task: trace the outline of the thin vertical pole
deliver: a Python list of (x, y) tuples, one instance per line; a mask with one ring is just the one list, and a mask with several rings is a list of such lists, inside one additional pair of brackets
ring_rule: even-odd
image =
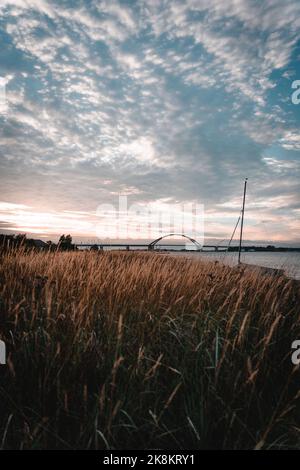
[(244, 184), (243, 202), (242, 211), (241, 223), (240, 234), (239, 246), (238, 259), (238, 264), (240, 264), (242, 241), (243, 234), (243, 230), (244, 216), (245, 206), (246, 192), (247, 182), (248, 178), (246, 178)]

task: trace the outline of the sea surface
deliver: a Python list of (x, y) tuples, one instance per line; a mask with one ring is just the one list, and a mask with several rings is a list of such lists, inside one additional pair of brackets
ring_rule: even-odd
[[(241, 262), (249, 264), (284, 270), (285, 274), (289, 277), (300, 280), (300, 253), (286, 252), (277, 252), (273, 253), (267, 252), (245, 252), (241, 254)], [(225, 264), (236, 265), (238, 258), (238, 253), (231, 252), (227, 253), (215, 253), (181, 252), (177, 253), (173, 252), (177, 256), (185, 256), (195, 258), (199, 257), (203, 259), (217, 260)]]

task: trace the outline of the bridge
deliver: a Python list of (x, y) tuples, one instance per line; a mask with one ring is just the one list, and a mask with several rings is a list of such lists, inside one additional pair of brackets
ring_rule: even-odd
[[(128, 251), (134, 249), (153, 251), (157, 248), (164, 249), (180, 248), (187, 251), (203, 251), (208, 252), (227, 251), (227, 246), (211, 245), (202, 245), (196, 240), (184, 234), (175, 233), (171, 233), (162, 236), (156, 239), (149, 243), (85, 243), (75, 244), (75, 248), (82, 248), (98, 249), (102, 250), (111, 248), (114, 249), (124, 249)], [(171, 237), (181, 237), (188, 240), (189, 244), (194, 246), (190, 248), (185, 245), (187, 244), (167, 243), (159, 243), (164, 239)]]
[[(169, 234), (165, 235), (160, 237), (153, 241), (148, 245), (148, 249), (150, 250), (154, 250), (156, 245), (162, 240), (166, 238), (173, 237), (181, 237), (186, 239), (194, 245), (198, 252), (202, 250), (202, 245), (194, 239), (184, 234), (172, 233)], [(169, 246), (173, 246), (171, 245), (166, 245)]]
[[(196, 249), (187, 250), (186, 245), (174, 243), (162, 244), (157, 245), (161, 240), (167, 237), (168, 235), (159, 238), (150, 243), (80, 243), (72, 245), (76, 248), (81, 249), (96, 249), (100, 250), (109, 249), (122, 249), (128, 251), (136, 249), (137, 250), (143, 250), (154, 251), (156, 247), (168, 251), (172, 251), (172, 248), (176, 249), (180, 248), (185, 251), (202, 252), (238, 252), (239, 246), (230, 246), (230, 247), (218, 245), (205, 245), (201, 246), (198, 242), (193, 243), (193, 239), (186, 237), (195, 245)], [(300, 253), (300, 247), (285, 247), (245, 245), (241, 248), (241, 252), (291, 252)]]

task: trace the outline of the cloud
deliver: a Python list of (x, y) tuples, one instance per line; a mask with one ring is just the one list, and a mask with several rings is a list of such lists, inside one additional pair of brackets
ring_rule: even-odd
[[(291, 82), (296, 77), (299, 69), (296, 58), (300, 27), (300, 6), (298, 1), (288, 0), (283, 8), (279, 0), (252, 2), (244, 0), (210, 0), (119, 2), (115, 1), (65, 2), (38, 0), (3, 0), (0, 7), (0, 33), (3, 46), (0, 53), (0, 75), (6, 83), (7, 112), (1, 117), (0, 160), (1, 175), (0, 180), (5, 200), (13, 203), (29, 205), (44, 213), (68, 210), (92, 212), (100, 203), (113, 200), (116, 194), (125, 190), (135, 202), (167, 199), (173, 201), (198, 201), (204, 204), (209, 214), (219, 217), (218, 205), (227, 201), (240, 200), (240, 188), (244, 177), (249, 176), (254, 185), (253, 200), (260, 201), (266, 188), (266, 178), (273, 178), (274, 184), (267, 188), (268, 218), (275, 222), (276, 205), (272, 202), (279, 189), (286, 198), (287, 212), (283, 225), (294, 227), (294, 205), (298, 198), (296, 177), (300, 171), (296, 163), (300, 147), (297, 126), (298, 108), (290, 104)], [(231, 231), (224, 221), (224, 231)], [(227, 214), (231, 225), (233, 215)], [(227, 209), (223, 207), (225, 219)]]
[(285, 133), (285, 135), (279, 141), (283, 148), (289, 150), (300, 150), (300, 134), (296, 132), (289, 131)]

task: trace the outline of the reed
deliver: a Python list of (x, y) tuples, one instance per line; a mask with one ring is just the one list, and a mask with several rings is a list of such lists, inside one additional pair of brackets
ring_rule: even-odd
[(291, 363), (291, 343), (300, 337), (299, 305), (300, 295), (299, 283), (281, 276), (273, 276), (256, 271), (154, 253), (106, 252), (102, 253), (72, 252), (41, 253), (13, 250), (0, 255), (0, 338), (6, 342), (8, 353), (7, 366), (0, 366), (0, 446), (4, 449), (136, 449), (140, 448), (209, 449), (300, 448), (299, 368)]

